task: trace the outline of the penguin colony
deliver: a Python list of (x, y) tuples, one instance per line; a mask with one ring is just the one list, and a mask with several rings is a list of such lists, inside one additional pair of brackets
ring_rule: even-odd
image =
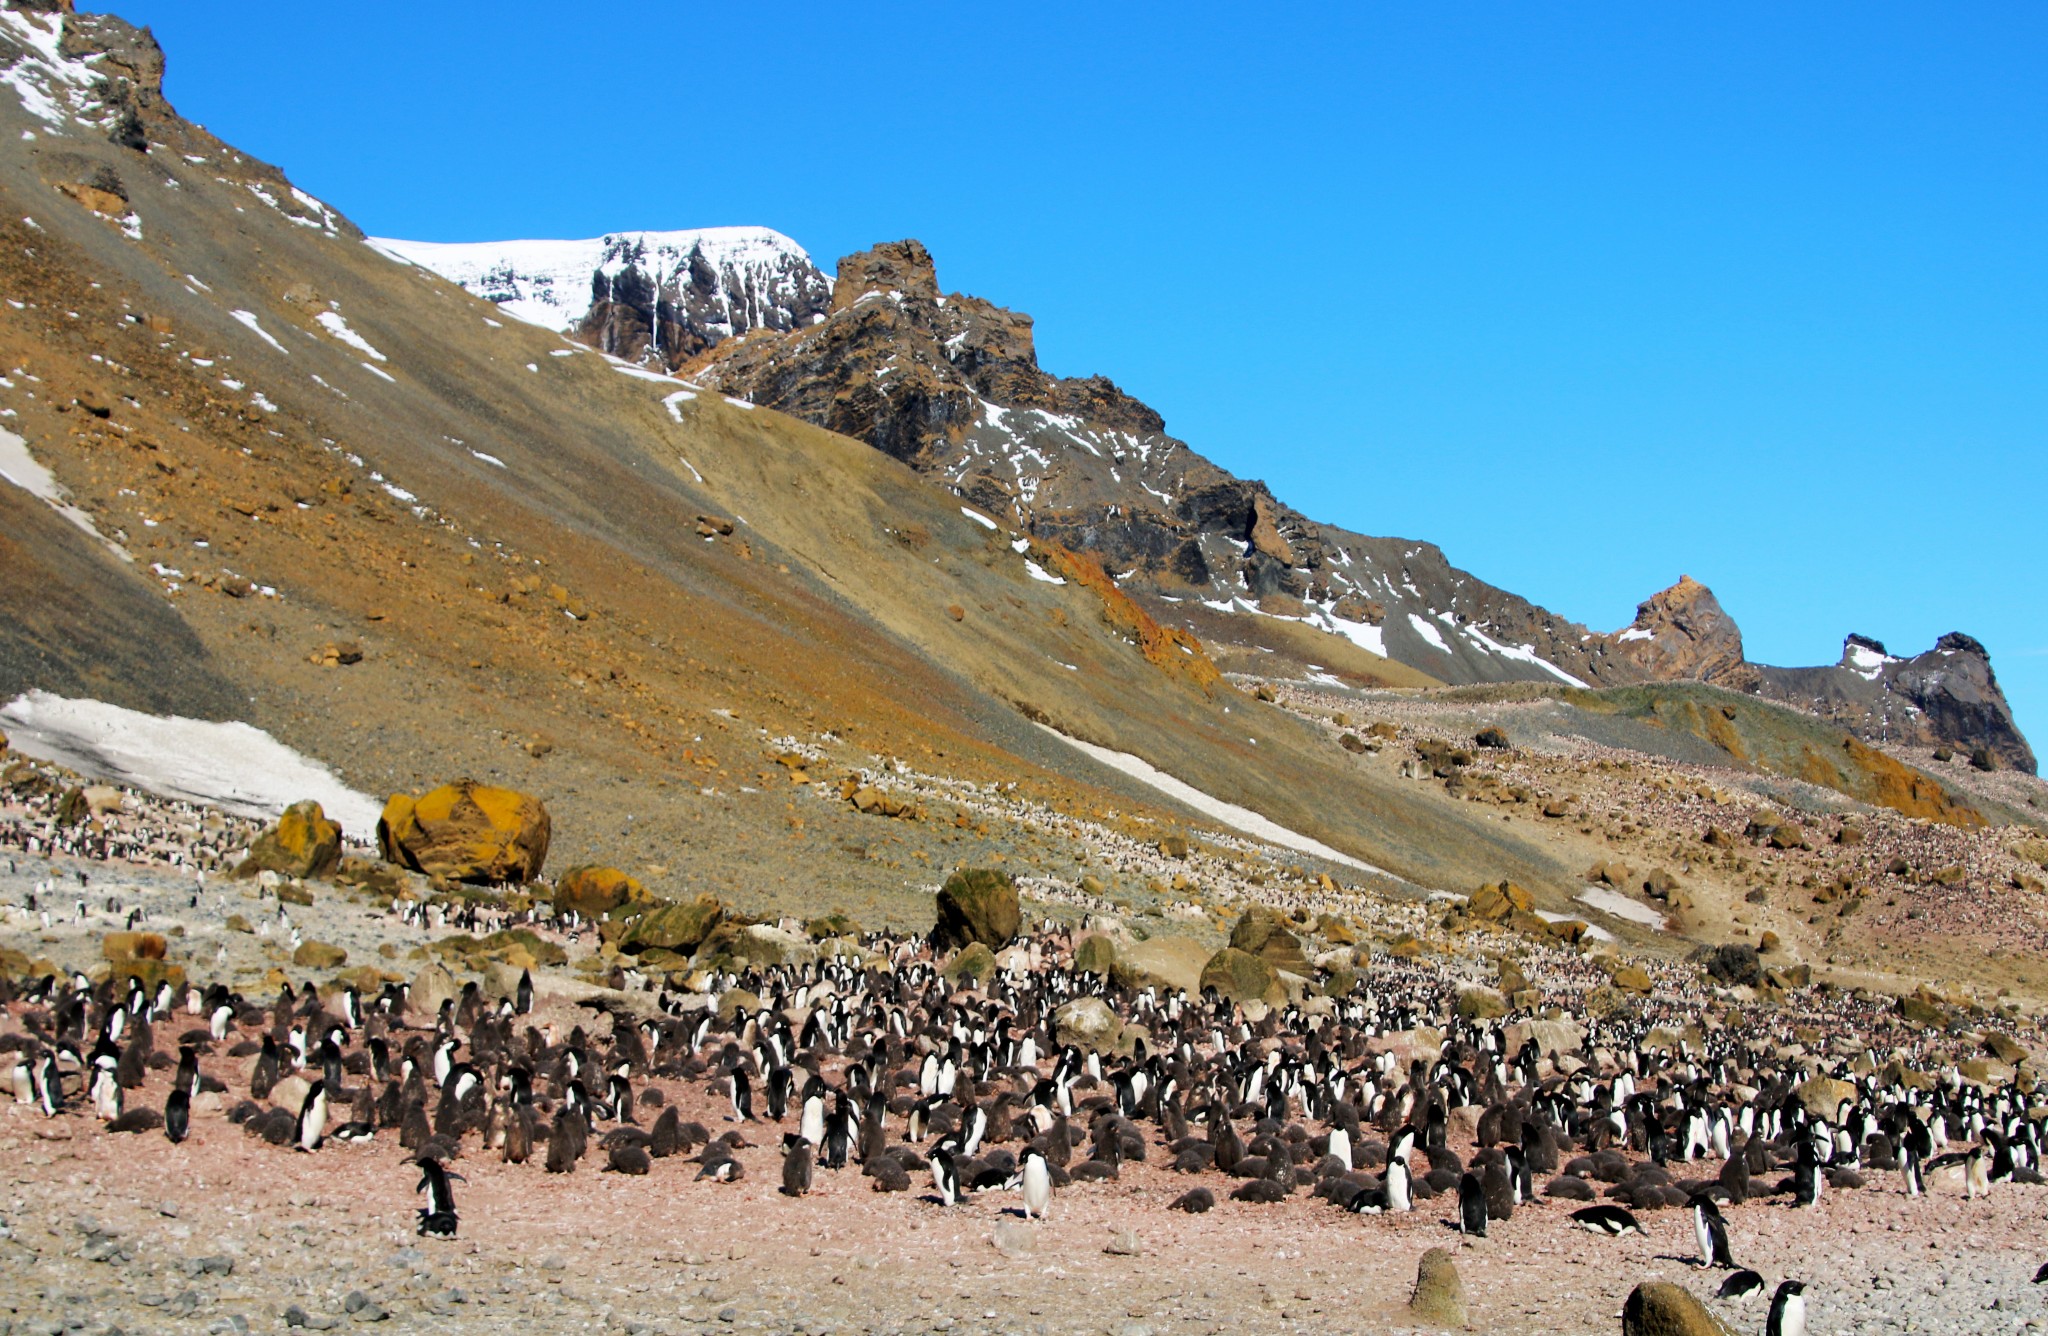
[[(962, 991), (942, 974), (922, 938), (867, 936), (872, 965), (845, 958), (721, 977), (718, 992), (745, 987), (762, 1005), (721, 1015), (662, 991), (653, 1015), (594, 1009), (587, 1027), (536, 1023), (531, 977), (497, 1000), (473, 984), (423, 1015), (400, 984), (372, 996), (285, 986), (274, 998), (74, 976), (0, 985), (10, 1025), (0, 1044), (14, 1099), (49, 1117), (97, 1118), (109, 1133), (159, 1133), (174, 1144), (192, 1136), (194, 1101), (211, 1092), (246, 1134), (294, 1155), (346, 1154), (349, 1143), (398, 1144), (417, 1175), (417, 1234), (433, 1240), (459, 1236), (455, 1162), (485, 1155), (547, 1173), (676, 1174), (709, 1185), (735, 1183), (779, 1153), (782, 1196), (807, 1197), (822, 1174), (859, 1176), (879, 1193), (916, 1191), (938, 1210), (990, 1195), (1033, 1221), (1057, 1214), (1059, 1195), (1116, 1179), (1129, 1162), (1163, 1163), (1192, 1180), (1173, 1208), (1190, 1212), (1303, 1197), (1358, 1216), (1431, 1211), (1467, 1237), (1525, 1210), (1603, 1237), (1647, 1232), (1643, 1217), (1671, 1208), (1689, 1211), (1698, 1265), (1728, 1273), (1717, 1293), (1732, 1305), (1770, 1293), (1767, 1331), (1804, 1331), (1804, 1280), (1743, 1270), (1742, 1223), (1758, 1228), (1755, 1202), (1794, 1211), (1844, 1189), (1976, 1195), (2039, 1186), (2048, 1112), (2015, 1086), (1985, 1089), (1945, 1071), (1926, 1089), (1828, 1069), (1851, 1093), (1816, 1113), (1794, 1091), (1817, 1070), (1728, 1029), (1694, 1051), (1650, 1050), (1640, 1019), (1590, 1020), (1575, 1071), (1495, 1023), (1453, 1023), (1439, 1048), (1401, 1061), (1383, 1039), (1436, 1021), (1442, 1001), (1364, 982), (1326, 1007), (1246, 1012), (1211, 995), (1121, 987), (1064, 965), (1056, 936), (1038, 938), (1040, 967), (999, 973), (982, 990)], [(1115, 1056), (1055, 1042), (1054, 1009), (1080, 996), (1099, 996), (1146, 1034)], [(681, 1117), (668, 1092), (693, 1087), (713, 1101), (715, 1127)], [(128, 1101), (155, 1069), (174, 1073), (161, 1110)]]

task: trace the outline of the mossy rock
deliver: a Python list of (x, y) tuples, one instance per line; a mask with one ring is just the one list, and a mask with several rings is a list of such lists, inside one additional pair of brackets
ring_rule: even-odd
[(994, 953), (985, 943), (971, 942), (959, 951), (943, 970), (946, 977), (956, 982), (969, 979), (978, 985), (992, 976), (997, 968)]
[(1635, 965), (1622, 965), (1613, 972), (1611, 979), (1613, 987), (1623, 992), (1634, 994), (1640, 996), (1649, 994), (1653, 987), (1653, 982), (1645, 970)]
[(1456, 999), (1456, 1012), (1462, 1018), (1468, 1020), (1487, 1020), (1498, 1019), (1507, 1015), (1508, 1005), (1501, 993), (1489, 987), (1474, 985), (1459, 989)]
[(340, 864), (343, 836), (342, 827), (327, 817), (320, 803), (306, 799), (287, 808), (277, 823), (264, 831), (254, 842), (247, 857), (234, 869), (234, 877), (245, 878), (267, 870), (286, 877), (302, 879), (329, 877)]
[(1021, 910), (1013, 877), (998, 869), (971, 868), (955, 871), (936, 895), (937, 920), (932, 935), (933, 946), (942, 950), (977, 942), (996, 949), (1015, 939), (1021, 927)]
[(561, 876), (552, 893), (551, 902), (558, 913), (573, 912), (593, 922), (628, 905), (652, 902), (653, 898), (638, 880), (614, 867), (587, 864), (574, 867)]
[(34, 978), (34, 962), (22, 951), (0, 946), (0, 977), (18, 980)]
[(346, 963), (347, 953), (345, 949), (332, 944), (310, 939), (302, 942), (294, 951), (292, 961), (295, 966), (302, 968), (325, 970), (337, 969)]
[(689, 903), (663, 905), (633, 919), (624, 932), (619, 943), (621, 949), (637, 954), (652, 947), (687, 953), (696, 951), (726, 918), (725, 906), (714, 896), (704, 893)]
[(244, 934), (253, 934), (255, 930), (250, 921), (240, 913), (233, 913), (228, 915), (224, 923), (225, 931)]
[(546, 807), (534, 796), (463, 779), (436, 789), (417, 799), (405, 794), (394, 794), (388, 801), (378, 825), (378, 842), (383, 858), (429, 875), (476, 883), (526, 883), (537, 878), (545, 861), (552, 826)]
[(1622, 1336), (1728, 1336), (1729, 1331), (1688, 1289), (1667, 1280), (1640, 1283), (1625, 1301), (1622, 1317)]
[(1096, 934), (1084, 938), (1075, 951), (1074, 964), (1077, 971), (1103, 976), (1109, 976), (1114, 969), (1118, 956), (1115, 945), (1107, 936)]
[(282, 881), (275, 888), (275, 895), (281, 903), (302, 907), (310, 907), (314, 902), (313, 892), (302, 882)]
[(751, 990), (743, 988), (734, 988), (729, 990), (720, 997), (718, 1005), (718, 1013), (721, 1018), (728, 1019), (739, 1012), (744, 1011), (751, 1014), (759, 1011), (763, 1005), (760, 996)]
[(1464, 1328), (1468, 1321), (1462, 1282), (1456, 1268), (1454, 1255), (1446, 1248), (1432, 1247), (1423, 1254), (1419, 1262), (1417, 1280), (1408, 1305), (1410, 1315), (1416, 1320), (1440, 1327)]
[(832, 938), (857, 938), (861, 931), (859, 924), (843, 911), (835, 910), (827, 914), (808, 920), (805, 925), (806, 934), (821, 941)]
[(1204, 991), (1212, 989), (1222, 998), (1237, 1003), (1257, 1001), (1276, 1006), (1285, 1002), (1286, 993), (1274, 966), (1261, 957), (1234, 947), (1226, 947), (1212, 956), (1202, 971), (1200, 985)]
[(1898, 1015), (1909, 1024), (1925, 1028), (1937, 1028), (1946, 1024), (1948, 1016), (1944, 1008), (1928, 999), (1914, 995), (1900, 997), (1897, 1007)]
[(124, 959), (110, 964), (108, 976), (118, 983), (131, 978), (138, 980), (146, 990), (153, 991), (167, 982), (175, 989), (182, 989), (188, 980), (183, 965), (159, 959)]
[(168, 941), (161, 933), (131, 931), (107, 933), (102, 941), (102, 955), (109, 963), (140, 960), (161, 961), (167, 956)]
[(1231, 934), (1230, 948), (1259, 957), (1275, 970), (1307, 977), (1314, 973), (1297, 938), (1279, 913), (1265, 905), (1252, 905), (1241, 915)]

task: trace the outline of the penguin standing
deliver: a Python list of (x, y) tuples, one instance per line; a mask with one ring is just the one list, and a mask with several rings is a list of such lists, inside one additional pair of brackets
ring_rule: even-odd
[(1702, 1265), (1725, 1269), (1735, 1269), (1730, 1253), (1727, 1223), (1711, 1197), (1699, 1196), (1693, 1199), (1695, 1234)]
[(1052, 1185), (1049, 1164), (1043, 1152), (1035, 1146), (1025, 1151), (1020, 1174), (1024, 1214), (1027, 1219), (1047, 1217), (1052, 1193)]
[(1467, 1171), (1459, 1180), (1458, 1190), (1459, 1229), (1461, 1234), (1482, 1238), (1486, 1237), (1488, 1210), (1485, 1192), (1480, 1177)]
[(328, 1097), (324, 1080), (315, 1080), (311, 1085), (302, 1103), (297, 1122), (294, 1144), (299, 1151), (310, 1152), (318, 1149), (324, 1138), (329, 1115)]
[(1413, 1210), (1412, 1185), (1412, 1176), (1406, 1160), (1397, 1155), (1389, 1157), (1385, 1173), (1386, 1210), (1390, 1212), (1407, 1212)]
[(418, 1212), (417, 1234), (422, 1237), (454, 1238), (457, 1232), (458, 1220), (450, 1179), (463, 1182), (460, 1175), (450, 1174), (438, 1160), (423, 1156), (417, 1161), (424, 1175), (415, 1191), (428, 1191), (430, 1204)]
[(167, 1097), (164, 1112), (164, 1127), (167, 1138), (174, 1144), (182, 1143), (189, 1136), (190, 1106), (190, 1095), (182, 1085), (173, 1089)]
[(1807, 1306), (1804, 1294), (1804, 1282), (1786, 1279), (1778, 1288), (1772, 1300), (1765, 1329), (1765, 1336), (1805, 1336), (1807, 1329)]
[(929, 1163), (933, 1184), (942, 1205), (949, 1206), (955, 1205), (959, 1198), (959, 1183), (957, 1169), (952, 1153), (943, 1148), (937, 1148), (931, 1153)]
[(814, 1156), (814, 1144), (800, 1133), (789, 1133), (784, 1136), (785, 1154), (782, 1169), (782, 1194), (791, 1197), (801, 1197), (808, 1194), (812, 1185)]
[(530, 970), (523, 969), (515, 991), (514, 1003), (516, 1014), (527, 1015), (532, 1012), (534, 1003), (534, 990)]
[(743, 1068), (735, 1067), (731, 1074), (731, 1101), (734, 1121), (745, 1123), (756, 1121), (754, 1117), (751, 1085)]

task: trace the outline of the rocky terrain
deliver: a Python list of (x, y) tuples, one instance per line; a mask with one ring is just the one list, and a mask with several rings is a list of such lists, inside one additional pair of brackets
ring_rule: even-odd
[[(385, 244), (508, 309), (585, 341), (863, 441), (942, 482), (985, 513), (1100, 560), (1153, 615), (1218, 644), (1279, 652), (1301, 675), (1333, 671), (1356, 683), (1399, 685), (1526, 680), (1606, 685), (1702, 680), (1814, 710), (1873, 742), (1925, 742), (2033, 774), (2034, 756), (2013, 721), (1980, 643), (1958, 632), (1915, 660), (1897, 660), (1865, 637), (1849, 636), (1841, 664), (1807, 669), (1764, 668), (1745, 659), (1739, 629), (1706, 587), (1687, 577), (1643, 603), (1632, 626), (1602, 636), (1457, 569), (1431, 544), (1368, 537), (1314, 522), (1276, 499), (1263, 484), (1234, 478), (1167, 433), (1161, 416), (1102, 376), (1062, 380), (1037, 366), (1031, 318), (976, 297), (942, 293), (932, 256), (912, 239), (844, 257), (830, 283), (784, 238), (770, 248), (779, 305), (765, 318), (705, 325), (650, 340), (651, 297), (614, 297), (676, 285), (678, 241), (646, 278), (619, 254), (646, 244), (630, 234), (605, 243), (564, 243), (551, 291), (592, 290), (587, 308), (558, 295), (532, 310), (536, 243)], [(731, 306), (719, 293), (741, 284), (700, 261), (692, 303)]]
[[(1658, 1166), (1650, 1137), (1701, 1101), (1790, 1119), (1757, 1148), (1770, 1189), (1726, 1207), (1746, 1265), (1812, 1280), (1817, 1330), (2008, 1331), (2039, 1320), (2039, 1187), (2013, 1174), (1966, 1201), (1946, 1179), (1910, 1199), (1878, 1148), (1816, 1206), (1790, 1204), (1808, 1081), (1845, 1081), (1875, 1116), (1935, 1115), (1965, 1147), (1988, 1100), (2000, 1135), (2039, 1139), (2048, 799), (1979, 646), (1960, 635), (1909, 661), (1856, 637), (1831, 669), (1759, 667), (1708, 590), (1685, 580), (1603, 637), (1454, 570), (1434, 547), (1325, 529), (1201, 459), (1107, 380), (1059, 381), (1037, 367), (1028, 317), (944, 292), (915, 242), (847, 256), (830, 284), (787, 239), (752, 229), (629, 235), (464, 257), (364, 238), (340, 213), (175, 114), (148, 33), (47, 0), (0, 14), (0, 730), (0, 1065), (23, 1071), (0, 1101), (0, 1318), (10, 1330), (241, 1330), (397, 1324), (750, 1330), (1611, 1329), (1639, 1284), (1671, 1279), (1744, 1331), (1762, 1308), (1718, 1301), (1666, 1182), (1714, 1179), (1726, 1156)], [(965, 1101), (1020, 1123), (1045, 1082), (1070, 1081), (1076, 1163), (1119, 1127), (1098, 1100), (1152, 1058), (1186, 1063), (1179, 1115), (1256, 1138), (1261, 1109), (1231, 1093), (1255, 1065), (1328, 1062), (1424, 1121), (1443, 1107), (1447, 1155), (1484, 1170), (1479, 1112), (1505, 1101), (1598, 1143), (1598, 1099), (1641, 1080), (1615, 1178), (1539, 1192), (1480, 1240), (1456, 1232), (1456, 1173), (1408, 1214), (1350, 1215), (1330, 1197), (1379, 1183), (1400, 1123), (1368, 1116), (1346, 1187), (1306, 1150), (1344, 1117), (1306, 1082), (1280, 1108), (1290, 1172), (1233, 1179), (1153, 1106), (1119, 1110), (1144, 1157), (1062, 1186), (1050, 1221), (1017, 1220), (1018, 1192), (991, 1185), (953, 1206), (872, 1186), (863, 1160), (783, 1197), (781, 1126), (730, 1123), (733, 1070), (768, 1076), (778, 1015), (796, 1029), (839, 996), (901, 1007), (906, 1033), (790, 1041), (834, 1093), (877, 1051), (894, 1076), (1006, 1011), (1037, 1054), (975, 1057)], [(414, 1234), (420, 1139), (402, 1107), (355, 1119), (377, 1039), (414, 1052), (425, 1088), (376, 1084), (424, 1103), (437, 1032), (483, 1048), (491, 1101), (511, 1074), (489, 1013), (533, 983), (537, 1117), (597, 1094), (589, 1156), (564, 1175), (513, 1162), (458, 1110), (429, 1134), (464, 1178), (456, 1240)], [(376, 1122), (370, 1141), (279, 1146), (319, 1064), (258, 1095), (261, 1040), (346, 1009), (350, 987), (367, 1005), (338, 1041), (335, 1120)], [(640, 1172), (604, 1166), (668, 1108), (716, 1138), (744, 1129), (736, 1182), (698, 1178), (709, 1144)], [(1648, 1232), (1611, 1240), (1570, 1227), (1577, 1191), (1626, 1190)], [(1453, 1248), (1465, 1318), (1408, 1299), (1426, 1250)], [(203, 1076), (184, 1142), (163, 1132), (182, 1044)], [(94, 1106), (93, 1048), (111, 1030), (120, 1087), (131, 1121)], [(959, 906), (992, 885), (1017, 893), (999, 927)], [(638, 1100), (622, 1119), (599, 1072), (623, 1063)], [(33, 1056), (54, 1060), (63, 1108), (41, 1105)], [(929, 1153), (893, 1108), (889, 1156)], [(1494, 1070), (1540, 1034), (1537, 1075)], [(1194, 1185), (1219, 1199), (1206, 1215), (1166, 1209)], [(641, 1024), (662, 1032), (660, 1061), (632, 1056)]]

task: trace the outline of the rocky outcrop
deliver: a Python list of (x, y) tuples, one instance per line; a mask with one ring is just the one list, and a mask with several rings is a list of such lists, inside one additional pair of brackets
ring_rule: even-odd
[(343, 833), (340, 826), (327, 818), (320, 803), (309, 800), (293, 804), (282, 815), (278, 823), (264, 831), (251, 847), (248, 857), (234, 870), (237, 877), (249, 877), (265, 871), (302, 879), (329, 876), (340, 863)]
[(652, 899), (638, 880), (615, 868), (605, 866), (581, 865), (571, 869), (559, 878), (553, 892), (552, 901), (557, 913), (574, 912), (586, 919), (596, 920), (627, 905), (642, 903)]
[(969, 868), (953, 872), (936, 895), (937, 920), (931, 937), (935, 948), (941, 950), (977, 942), (998, 949), (1016, 937), (1021, 926), (1021, 911), (1014, 881), (1007, 873), (993, 869)]
[(417, 799), (405, 794), (392, 794), (377, 827), (379, 846), (384, 859), (429, 875), (480, 883), (528, 882), (537, 877), (544, 863), (550, 839), (550, 820), (545, 806), (533, 796), (464, 779), (436, 789)]
[(1705, 585), (1683, 575), (1677, 583), (1641, 603), (1631, 626), (1594, 641), (1595, 652), (1607, 661), (1599, 675), (1603, 681), (1702, 681), (1746, 692), (1757, 690), (1759, 679), (1756, 669), (1745, 660), (1741, 631)]
[(1855, 634), (1846, 638), (1841, 659), (1832, 666), (1800, 669), (1760, 668), (1763, 695), (1829, 719), (1871, 742), (1952, 748), (1966, 756), (1981, 749), (1998, 766), (2036, 774), (2037, 759), (2016, 723), (1991, 666), (1987, 649), (1971, 636), (1956, 632), (1942, 636), (1932, 649), (1911, 658), (1892, 657), (1879, 640)]

